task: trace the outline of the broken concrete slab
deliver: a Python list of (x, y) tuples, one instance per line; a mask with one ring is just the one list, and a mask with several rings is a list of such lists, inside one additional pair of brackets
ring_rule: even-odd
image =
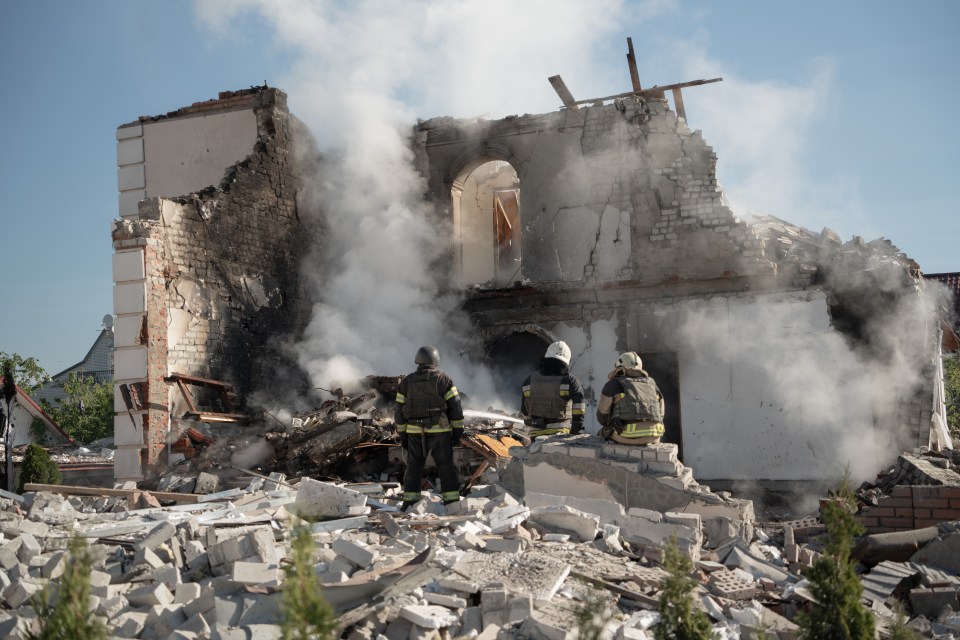
[(302, 517), (307, 518), (325, 517), (332, 518), (366, 515), (370, 511), (366, 506), (366, 495), (340, 486), (318, 481), (310, 478), (303, 478), (298, 485), (296, 499), (292, 510)]
[(529, 520), (551, 532), (569, 534), (575, 536), (581, 542), (593, 541), (596, 537), (598, 532), (599, 520), (597, 516), (581, 512), (567, 506), (550, 506), (537, 508), (529, 513)]

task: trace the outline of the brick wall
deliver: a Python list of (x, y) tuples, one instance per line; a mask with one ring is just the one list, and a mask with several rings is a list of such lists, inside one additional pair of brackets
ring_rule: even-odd
[(869, 533), (876, 533), (909, 530), (931, 526), (944, 522), (960, 520), (960, 486), (909, 486), (901, 485), (894, 487), (892, 495), (881, 498), (876, 506), (867, 507), (861, 510), (860, 520)]
[[(297, 203), (301, 180), (296, 168), (295, 139), (305, 136), (300, 125), (286, 110), (286, 95), (276, 89), (254, 89), (235, 93), (225, 92), (218, 100), (199, 103), (165, 116), (172, 117), (216, 109), (254, 108), (257, 125), (257, 143), (249, 156), (229, 169), (219, 185), (173, 199), (141, 200), (137, 219), (119, 221), (114, 231), (114, 246), (146, 245), (147, 294), (144, 339), (148, 348), (143, 460), (145, 473), (163, 463), (167, 446), (188, 424), (180, 422), (184, 408), (179, 392), (163, 381), (171, 372), (232, 382), (242, 405), (246, 394), (283, 382), (275, 372), (286, 364), (287, 356), (282, 350), (282, 337), (299, 334), (309, 317), (299, 273), (300, 259), (319, 238), (316, 228), (300, 220)], [(201, 392), (194, 400), (206, 400)]]

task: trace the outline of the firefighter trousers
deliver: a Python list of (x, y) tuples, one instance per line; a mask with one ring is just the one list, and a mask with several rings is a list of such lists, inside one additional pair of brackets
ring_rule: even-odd
[(428, 454), (432, 454), (440, 481), (443, 500), (445, 503), (459, 500), (459, 480), (453, 459), (453, 449), (452, 432), (422, 434), (409, 434), (406, 450), (406, 467), (403, 483), (404, 496), (403, 500), (406, 504), (420, 500), (423, 471)]

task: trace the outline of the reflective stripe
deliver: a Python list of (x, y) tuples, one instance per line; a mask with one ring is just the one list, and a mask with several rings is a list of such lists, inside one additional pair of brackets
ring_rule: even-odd
[(569, 397), (570, 393), (568, 388), (567, 390), (562, 389), (559, 392), (559, 396), (562, 397)]
[(665, 433), (665, 426), (661, 423), (630, 423), (625, 425), (619, 435), (625, 438), (656, 437), (662, 437)]
[(397, 424), (396, 426), (398, 433), (406, 433), (407, 431), (407, 425), (403, 424)]
[(451, 421), (451, 426), (456, 429), (461, 429), (463, 428), (464, 420), (460, 419), (462, 420), (455, 420)]
[(404, 492), (403, 497), (403, 502), (415, 502), (420, 500), (421, 496), (421, 492)]
[(411, 434), (419, 434), (423, 433), (428, 434), (446, 433), (451, 431), (451, 427), (439, 425), (425, 428), (418, 425), (414, 425), (406, 425), (406, 433)]
[(396, 398), (396, 402), (401, 404), (405, 402), (405, 396), (397, 391)]
[(458, 396), (458, 391), (456, 387), (452, 386), (448, 392), (443, 396), (444, 401), (450, 400), (452, 398)]
[(574, 403), (572, 407), (572, 415), (585, 415), (585, 403)]
[(530, 396), (531, 392), (529, 386), (527, 386), (522, 388), (522, 393), (525, 398), (527, 398)]
[(441, 494), (442, 499), (445, 503), (453, 501), (459, 501), (460, 495), (458, 491), (452, 491), (450, 492), (445, 492)]

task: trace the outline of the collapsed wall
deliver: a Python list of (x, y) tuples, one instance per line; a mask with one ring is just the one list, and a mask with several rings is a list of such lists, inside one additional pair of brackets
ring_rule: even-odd
[[(221, 94), (219, 98), (154, 118), (143, 117), (118, 129), (121, 188), (132, 185), (137, 209), (124, 211), (125, 193), (121, 193), (121, 217), (113, 229), (116, 331), (116, 478), (139, 479), (164, 458), (168, 441), (184, 429), (180, 419), (187, 409), (180, 391), (163, 379), (172, 373), (231, 382), (241, 404), (246, 393), (269, 384), (277, 368), (286, 360), (277, 339), (300, 332), (306, 320), (305, 297), (299, 274), (299, 258), (320, 240), (315, 228), (298, 208), (299, 177), (294, 143), (309, 140), (304, 128), (287, 111), (285, 93), (265, 87)], [(172, 158), (162, 146), (150, 146), (157, 127), (162, 128), (160, 139), (180, 139), (184, 147)], [(134, 178), (123, 178), (133, 167)]]
[[(608, 104), (486, 122), (437, 118), (420, 123), (416, 130), (417, 159), (433, 199), (453, 226), (450, 274), (468, 292), (465, 307), (475, 322), (501, 380), (523, 379), (516, 367), (533, 368), (549, 341), (565, 340), (573, 349), (572, 369), (587, 389), (588, 430), (596, 431), (593, 417), (597, 396), (619, 351), (637, 350), (667, 398), (666, 439), (680, 446), (680, 457), (702, 478), (809, 482), (838, 477), (847, 463), (861, 480), (893, 460), (901, 449), (928, 444), (939, 347), (931, 304), (926, 301), (916, 264), (886, 241), (843, 243), (829, 228), (817, 234), (769, 216), (743, 220), (728, 207), (716, 178), (716, 156), (698, 131), (693, 131), (659, 99), (623, 98)], [(514, 270), (481, 283), (470, 278), (477, 269), (477, 246), (469, 243), (462, 229), (478, 227), (465, 191), (475, 170), (491, 160), (508, 164), (516, 172), (520, 215), (519, 260)], [(494, 251), (493, 271), (501, 266)]]

